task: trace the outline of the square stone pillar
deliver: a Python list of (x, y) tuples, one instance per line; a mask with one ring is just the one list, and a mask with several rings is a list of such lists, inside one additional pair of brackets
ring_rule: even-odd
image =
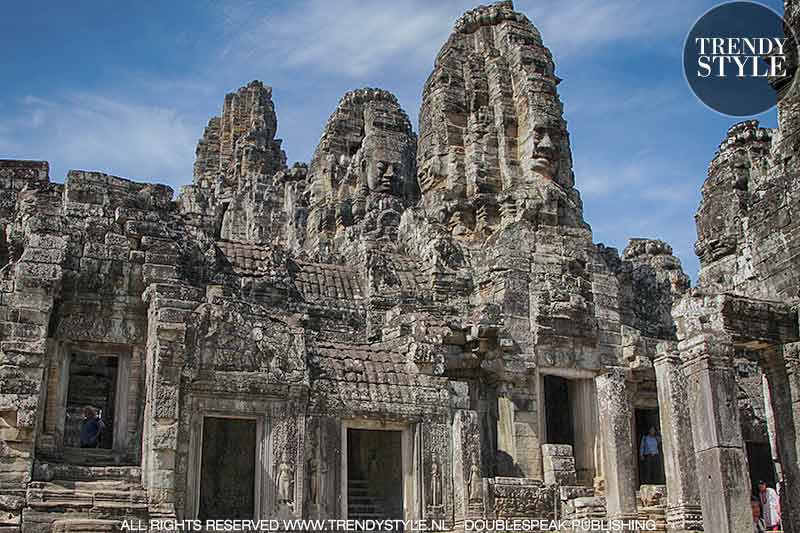
[(654, 363), (657, 385), (662, 441), (667, 489), (667, 503), (666, 518), (669, 531), (679, 532), (690, 531), (703, 531), (703, 525), (700, 494), (698, 488), (691, 418), (687, 401), (687, 385), (678, 353), (673, 350), (674, 343), (660, 343), (658, 347), (658, 355)]
[(594, 379), (578, 379), (570, 381), (572, 398), (572, 417), (574, 425), (574, 445), (573, 452), (578, 484), (586, 486), (592, 486), (594, 479), (598, 473), (595, 458), (595, 444), (598, 432), (597, 394)]
[(602, 445), (607, 509), (608, 519), (633, 519), (637, 516), (636, 493), (637, 486), (631, 422), (633, 414), (627, 383), (627, 369), (616, 367), (608, 369), (607, 373), (596, 377), (598, 412), (603, 441)]
[(752, 530), (752, 519), (750, 507), (751, 486), (749, 476), (748, 465), (741, 432), (735, 371), (733, 361), (734, 347), (727, 339), (709, 334), (700, 334), (678, 343), (682, 358), (685, 362), (683, 367), (687, 380), (687, 395), (693, 430), (692, 435), (694, 444), (698, 486), (706, 531), (717, 533), (739, 533)]
[(514, 411), (514, 450), (516, 454), (514, 459), (521, 475), (526, 478), (533, 479), (542, 479), (543, 475), (542, 466), (540, 426), (540, 408), (537, 401), (539, 393), (539, 384), (538, 375), (531, 373), (524, 382), (520, 380), (512, 395)]
[(774, 434), (783, 480), (783, 486), (781, 492), (781, 508), (784, 531), (791, 533), (800, 533), (800, 463), (800, 442), (796, 436), (800, 426), (800, 344), (793, 343), (782, 348), (771, 349), (763, 352), (761, 361), (768, 383), (775, 428)]
[(497, 455), (496, 459), (499, 476), (513, 477), (518, 475), (516, 461), (517, 457), (515, 437), (515, 407), (510, 394), (510, 386), (505, 386), (498, 389), (497, 406)]
[(464, 409), (459, 409), (454, 412), (452, 433), (453, 445), (453, 468), (454, 530), (464, 531), (464, 520), (468, 518), (478, 518), (483, 516), (485, 496), (483, 492), (483, 480), (481, 469), (480, 422), (477, 411)]

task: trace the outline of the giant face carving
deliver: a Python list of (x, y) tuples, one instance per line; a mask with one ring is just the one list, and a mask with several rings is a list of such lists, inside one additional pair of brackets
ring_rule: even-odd
[(558, 174), (560, 165), (560, 150), (562, 133), (560, 125), (554, 119), (541, 119), (534, 122), (533, 129), (533, 147), (531, 157), (531, 170), (533, 174), (550, 180), (554, 180)]
[(372, 161), (367, 164), (367, 184), (371, 192), (386, 193), (393, 193), (394, 174), (393, 165), (384, 161)]

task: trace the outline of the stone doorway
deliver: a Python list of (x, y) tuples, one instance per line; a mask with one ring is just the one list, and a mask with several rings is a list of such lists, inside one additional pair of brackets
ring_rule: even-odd
[[(658, 409), (648, 408), (637, 408), (635, 411), (635, 426), (634, 431), (636, 438), (634, 445), (637, 459), (638, 473), (639, 485), (665, 485), (665, 479), (663, 453), (663, 447), (661, 442), (660, 429), (660, 417)], [(651, 428), (655, 429), (658, 442), (658, 455), (656, 459), (648, 458), (643, 459), (641, 455), (644, 437), (648, 434)]]
[(253, 519), (256, 513), (255, 494), (256, 475), (257, 421), (253, 419), (240, 419), (208, 416), (203, 420), (199, 494), (198, 518), (202, 520), (211, 519)]
[(551, 444), (566, 444), (575, 447), (575, 436), (571, 393), (569, 380), (560, 376), (550, 375), (545, 375), (543, 380), (544, 386), (546, 433), (546, 443)]
[(347, 432), (347, 515), (349, 519), (404, 519), (404, 483), (402, 430), (374, 430), (349, 428)]
[(117, 424), (116, 413), (119, 401), (117, 390), (120, 384), (119, 375), (119, 360), (116, 356), (79, 352), (74, 352), (69, 355), (67, 389), (64, 425), (64, 446), (70, 448), (82, 448), (80, 435), (84, 420), (84, 413), (87, 408), (92, 408), (105, 427), (100, 434), (97, 444), (94, 448), (110, 450), (115, 446), (114, 435)]
[(548, 372), (560, 371), (560, 374), (550, 373), (541, 375), (539, 390), (540, 414), (540, 425), (543, 443), (567, 445), (571, 446), (574, 459), (578, 485), (592, 486), (597, 472), (595, 459), (598, 431), (597, 391), (592, 373), (548, 369)]
[(765, 481), (769, 487), (775, 488), (777, 479), (774, 462), (772, 456), (771, 448), (769, 443), (755, 442), (745, 442), (750, 477), (753, 493), (757, 495), (757, 485), (759, 481)]

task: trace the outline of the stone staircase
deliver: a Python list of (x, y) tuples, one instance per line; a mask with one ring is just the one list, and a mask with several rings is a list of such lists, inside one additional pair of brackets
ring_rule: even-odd
[(384, 511), (384, 503), (381, 498), (370, 494), (369, 485), (367, 480), (348, 479), (348, 519), (362, 520), (373, 519), (383, 519), (387, 518)]
[(148, 518), (148, 508), (146, 494), (141, 485), (141, 469), (136, 466), (92, 466), (63, 463), (50, 463), (36, 462), (33, 478), (27, 489), (27, 507), (23, 512), (23, 529), (26, 533), (73, 532), (95, 531), (99, 533), (117, 531), (122, 520), (129, 520), (146, 522)]

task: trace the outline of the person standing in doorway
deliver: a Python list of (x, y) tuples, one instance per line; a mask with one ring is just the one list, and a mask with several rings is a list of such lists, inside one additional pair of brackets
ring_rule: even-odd
[(654, 483), (659, 470), (660, 460), (660, 454), (659, 447), (660, 441), (655, 427), (651, 427), (646, 435), (642, 437), (639, 450), (640, 462), (642, 469), (642, 474), (641, 478), (642, 484), (649, 484)]
[(101, 435), (105, 428), (105, 423), (98, 417), (94, 408), (87, 406), (84, 410), (84, 419), (81, 424), (80, 433), (80, 444), (81, 448), (98, 448)]
[(780, 506), (779, 497), (777, 493), (774, 489), (767, 486), (766, 482), (762, 480), (758, 483), (760, 501), (762, 510), (762, 515), (767, 531), (780, 531)]

